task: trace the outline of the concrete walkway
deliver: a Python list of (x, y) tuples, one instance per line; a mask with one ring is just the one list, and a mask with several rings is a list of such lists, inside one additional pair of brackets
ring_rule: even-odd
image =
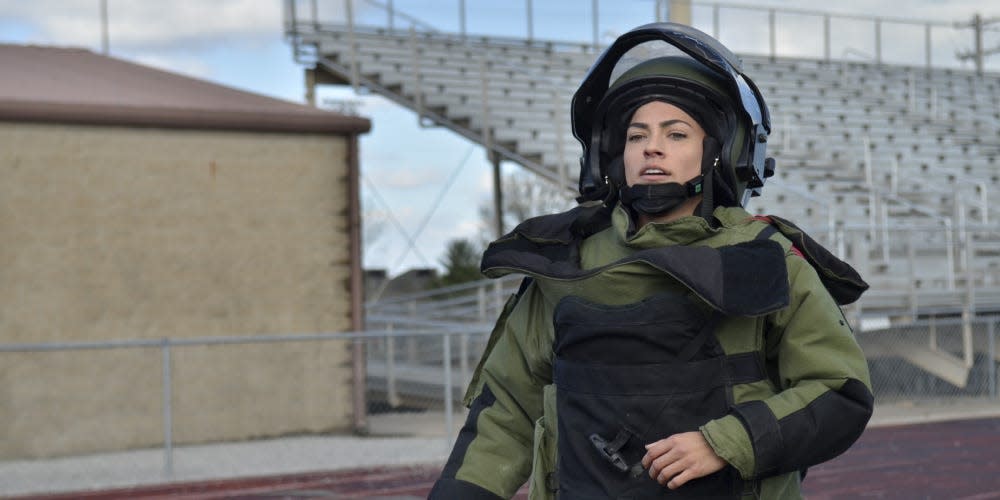
[(164, 452), (159, 449), (122, 452), (41, 460), (0, 462), (0, 497), (18, 495), (106, 489), (174, 482), (275, 475), (327, 470), (337, 470), (390, 465), (444, 464), (448, 451), (442, 438), (366, 438), (333, 436), (329, 437), (302, 437), (174, 448), (173, 475), (164, 474)]
[[(166, 454), (162, 448), (106, 453), (38, 460), (0, 461), (0, 498), (20, 495), (104, 489), (212, 479), (223, 479), (351, 469), (380, 466), (425, 465), (443, 465), (450, 451), (450, 444), (445, 435), (444, 417), (441, 412), (382, 414), (369, 418), (370, 436), (304, 436), (203, 445), (175, 446), (172, 456), (172, 474), (166, 474)], [(464, 420), (464, 415), (455, 415), (453, 437)]]

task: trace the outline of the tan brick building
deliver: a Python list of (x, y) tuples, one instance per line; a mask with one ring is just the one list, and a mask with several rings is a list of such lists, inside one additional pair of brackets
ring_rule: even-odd
[[(368, 121), (243, 92), (76, 49), (0, 45), (0, 264), (0, 344), (66, 343), (251, 336), (354, 331), (360, 329), (362, 292), (357, 136), (371, 128)], [(175, 443), (229, 440), (294, 433), (350, 430), (356, 423), (352, 373), (362, 373), (349, 340), (174, 346), (170, 350), (172, 429)], [(161, 445), (163, 438), (163, 350), (155, 346), (42, 352), (0, 352), (0, 458), (28, 458)]]

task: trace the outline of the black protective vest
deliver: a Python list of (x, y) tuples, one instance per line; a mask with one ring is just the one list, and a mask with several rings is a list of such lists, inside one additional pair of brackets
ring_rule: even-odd
[(653, 480), (641, 466), (644, 445), (680, 432), (695, 431), (708, 420), (725, 416), (732, 405), (731, 385), (760, 379), (763, 375), (752, 355), (731, 359), (724, 354), (713, 333), (720, 316), (678, 294), (666, 293), (624, 306), (605, 306), (569, 296), (559, 302), (555, 313), (554, 379), (557, 389), (559, 472), (559, 497), (569, 499), (737, 498), (745, 486), (732, 466), (671, 491)]

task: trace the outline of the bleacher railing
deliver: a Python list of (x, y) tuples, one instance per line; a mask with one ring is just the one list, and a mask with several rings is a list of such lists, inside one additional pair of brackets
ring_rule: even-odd
[[(918, 99), (917, 78), (925, 71), (904, 68), (883, 84), (899, 85), (897, 107), (915, 110), (923, 104), (923, 92), (930, 92), (927, 109), (933, 121), (927, 123), (918, 114), (898, 116), (898, 123), (848, 113), (850, 103), (829, 102), (830, 108), (850, 117), (842, 126), (862, 129), (818, 150), (804, 148), (794, 154), (826, 158), (828, 174), (864, 201), (837, 201), (843, 196), (829, 188), (813, 190), (813, 185), (830, 186), (824, 178), (808, 182), (808, 192), (792, 176), (778, 195), (800, 201), (807, 215), (788, 215), (812, 232), (830, 234), (829, 244), (842, 255), (850, 248), (865, 248), (864, 260), (875, 263), (871, 270), (876, 282), (897, 288), (889, 291), (906, 298), (932, 281), (948, 294), (945, 305), (952, 308), (951, 292), (967, 281), (973, 287), (993, 288), (998, 269), (991, 267), (1000, 257), (980, 248), (968, 253), (968, 241), (987, 248), (1000, 239), (993, 231), (979, 230), (993, 220), (987, 182), (956, 167), (941, 168), (930, 158), (921, 174), (930, 181), (917, 188), (902, 185), (894, 145), (880, 144), (878, 157), (873, 159), (870, 133), (880, 133), (886, 127), (899, 127), (892, 133), (906, 136), (908, 127), (957, 127), (956, 122), (938, 121), (942, 110), (933, 85), (921, 85)], [(558, 166), (522, 156), (519, 144), (499, 143), (494, 137), (513, 128), (494, 120), (499, 111), (489, 92), (503, 72), (486, 72), (483, 61), (469, 57), (462, 94), (482, 109), (466, 108), (461, 112), (471, 114), (467, 123), (452, 123), (446, 112), (426, 107), (426, 99), (439, 97), (441, 82), (428, 82), (420, 72), (433, 64), (421, 56), (421, 47), (433, 47), (438, 60), (447, 53), (489, 53), (503, 46), (547, 53), (583, 60), (589, 58), (616, 33), (652, 19), (648, 10), (611, 8), (600, 0), (577, 4), (580, 10), (559, 18), (559, 24), (542, 30), (540, 11), (551, 6), (527, 2), (523, 5), (468, 3), (449, 3), (440, 9), (420, 11), (420, 18), (411, 15), (413, 3), (403, 0), (286, 0), (286, 29), (292, 38), (337, 34), (338, 61), (320, 59), (323, 65), (341, 64), (338, 74), (358, 78), (355, 35), (369, 37), (365, 42), (377, 45), (378, 37), (392, 38), (385, 48), (413, 54), (387, 70), (385, 77), (404, 80), (397, 92), (379, 87), (377, 81), (364, 84), (452, 129), (558, 185), (572, 188), (573, 155), (562, 131), (546, 146), (559, 151)], [(965, 37), (970, 31), (961, 23), (846, 15), (792, 9), (758, 8), (749, 5), (695, 2), (694, 24), (704, 24), (710, 13), (712, 32), (742, 52), (792, 56), (770, 64), (793, 66), (811, 57), (811, 65), (824, 58), (837, 58), (839, 37), (850, 34), (850, 43), (870, 38), (873, 45), (863, 64), (841, 64), (816, 71), (840, 70), (836, 88), (850, 88), (860, 96), (878, 92), (864, 87), (872, 72), (883, 72), (871, 62), (908, 62), (901, 48), (912, 47), (914, 36), (896, 36), (896, 27), (923, 26), (924, 48), (939, 50), (948, 44), (938, 43), (942, 30)], [(501, 54), (490, 61), (530, 81), (541, 96), (551, 91), (553, 99), (532, 99), (531, 107), (546, 109), (557, 126), (565, 122), (570, 86), (553, 80), (549, 71), (507, 60)], [(895, 249), (901, 232), (922, 226), (929, 234), (917, 237), (925, 243), (906, 265), (934, 270), (919, 284), (907, 285), (883, 270), (911, 256)], [(818, 42), (811, 45), (805, 37), (789, 52), (781, 51), (792, 25), (803, 25), (803, 18), (822, 21), (822, 29), (806, 30)], [(752, 40), (729, 42), (720, 26), (735, 15)], [(515, 20), (526, 19), (528, 25), (477, 22), (486, 12), (493, 21), (513, 12)], [(792, 124), (785, 113), (785, 131), (776, 151), (793, 144)], [(968, 280), (963, 273), (971, 260), (982, 266), (980, 279)], [(597, 27), (592, 33), (604, 34), (581, 44), (580, 26)], [(946, 129), (934, 134), (938, 141), (961, 147)], [(653, 18), (662, 19), (664, 2), (649, 2)], [(945, 61), (927, 52), (915, 59), (938, 65)], [(852, 47), (844, 56), (847, 60), (868, 49)], [(879, 110), (883, 103), (876, 98), (864, 105)], [(845, 229), (852, 224), (865, 225), (864, 229)], [(754, 22), (756, 14), (764, 14), (764, 22)], [(343, 38), (345, 24), (351, 37)], [(769, 189), (760, 202), (775, 192)]]
[[(740, 3), (692, 1), (692, 24), (714, 36), (743, 54), (755, 54), (773, 57), (800, 57), (827, 60), (858, 60), (933, 67), (973, 67), (967, 58), (959, 58), (958, 54), (967, 52), (978, 44), (975, 20), (922, 19), (835, 12)], [(465, 36), (518, 39), (527, 42), (586, 44), (596, 51), (630, 28), (653, 21), (663, 21), (668, 19), (668, 2), (664, 0), (646, 0), (624, 10), (617, 0), (594, 0), (555, 5), (543, 2), (470, 2), (463, 0), (440, 2), (440, 8), (426, 9), (427, 2), (408, 0), (285, 0), (285, 33), (294, 33), (298, 26), (347, 23), (397, 30), (438, 31)], [(998, 67), (994, 62), (986, 60), (987, 69)], [(726, 27), (736, 25), (741, 29), (729, 31)]]

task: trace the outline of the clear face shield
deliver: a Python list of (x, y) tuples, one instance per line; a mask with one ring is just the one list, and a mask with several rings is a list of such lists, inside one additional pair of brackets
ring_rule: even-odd
[(728, 88), (720, 89), (739, 103), (735, 106), (742, 115), (741, 120), (749, 125), (745, 160), (734, 166), (737, 175), (747, 186), (740, 204), (745, 205), (751, 195), (758, 195), (766, 178), (773, 172), (773, 160), (767, 158), (765, 153), (767, 136), (770, 132), (770, 120), (764, 100), (752, 82), (742, 74), (740, 60), (715, 39), (689, 26), (671, 23), (655, 23), (639, 27), (619, 37), (596, 61), (573, 98), (572, 105), (573, 133), (583, 146), (579, 187), (582, 200), (598, 198), (603, 191), (605, 175), (600, 157), (601, 125), (595, 122), (600, 112), (599, 107), (604, 96), (616, 80), (643, 62), (666, 56), (691, 58), (710, 70)]
[(676, 47), (661, 40), (650, 40), (652, 41), (643, 42), (629, 49), (616, 61), (612, 67), (607, 84), (609, 88), (625, 74), (637, 66), (647, 61), (663, 57), (691, 57)]

